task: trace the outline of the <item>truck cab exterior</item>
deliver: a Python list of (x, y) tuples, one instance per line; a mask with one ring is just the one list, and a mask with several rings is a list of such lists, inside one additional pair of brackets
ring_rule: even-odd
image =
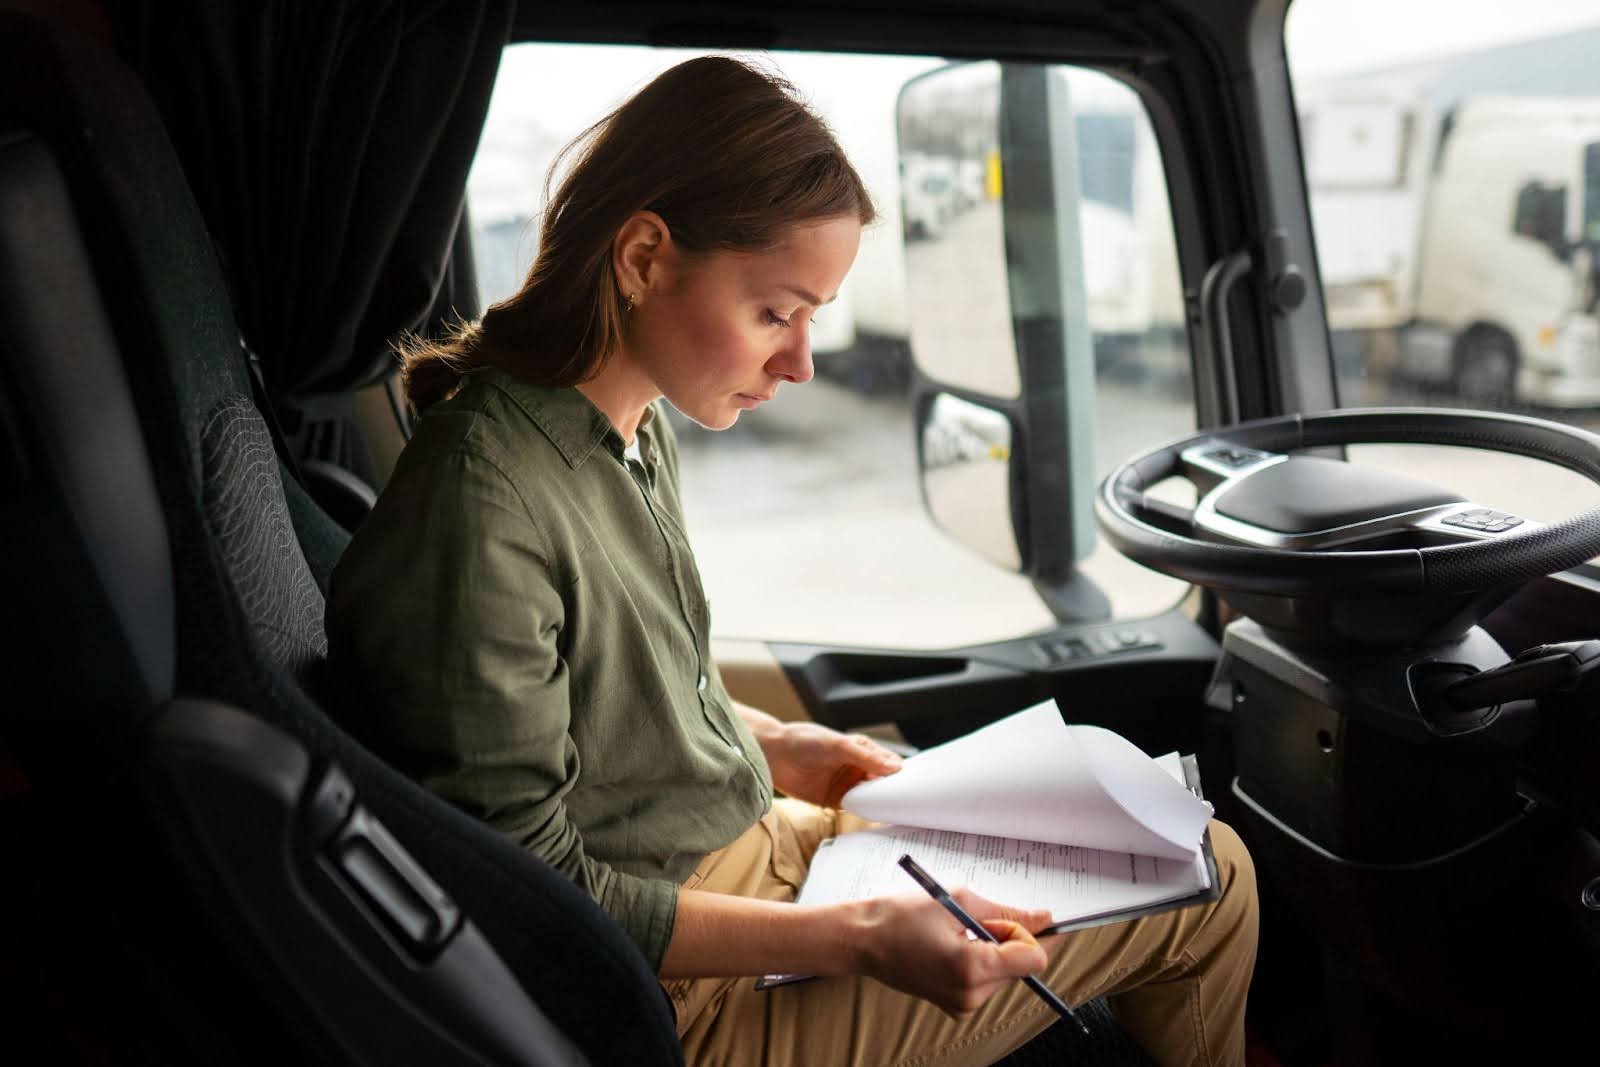
[(1464, 101), (1451, 120), (1434, 172), (1421, 234), (1417, 325), (1442, 331), (1453, 357), (1451, 369), (1467, 395), (1514, 395), (1528, 402), (1556, 407), (1586, 407), (1600, 404), (1600, 325), (1591, 302), (1594, 262), (1586, 240), (1600, 206), (1591, 202), (1589, 169), (1600, 156), (1600, 97), (1537, 98), (1481, 97)]

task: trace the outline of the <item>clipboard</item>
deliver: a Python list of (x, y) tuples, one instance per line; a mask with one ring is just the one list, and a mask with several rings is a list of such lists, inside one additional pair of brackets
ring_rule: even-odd
[[(1204, 858), (1207, 875), (1207, 886), (1193, 893), (1151, 904), (1115, 909), (1091, 915), (1080, 916), (1051, 925), (1038, 932), (1037, 937), (1076, 931), (1121, 922), (1214, 901), (1220, 898), (1221, 890), (1209, 826), (1203, 833), (1199, 854)], [(1197, 798), (1204, 799), (1197, 762), (1193, 754), (1179, 757), (1185, 785)], [(760, 991), (810, 980), (816, 976), (803, 975), (773, 974), (756, 978), (754, 988)]]

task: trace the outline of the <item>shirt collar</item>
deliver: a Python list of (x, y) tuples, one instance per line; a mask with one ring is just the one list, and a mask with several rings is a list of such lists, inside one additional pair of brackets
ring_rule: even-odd
[[(576, 387), (550, 387), (527, 384), (501, 369), (486, 372), (485, 383), (501, 390), (519, 406), (551, 442), (573, 470), (579, 469), (602, 443), (620, 463), (623, 459), (625, 443), (608, 418)], [(656, 413), (653, 403), (645, 409), (636, 433), (651, 439), (647, 429), (653, 423)]]

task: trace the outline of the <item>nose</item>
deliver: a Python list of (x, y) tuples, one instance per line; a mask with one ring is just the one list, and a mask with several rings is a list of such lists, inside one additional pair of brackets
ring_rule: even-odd
[(802, 323), (792, 330), (786, 344), (769, 359), (766, 370), (775, 377), (793, 383), (804, 383), (812, 379), (814, 373), (809, 334), (809, 323)]

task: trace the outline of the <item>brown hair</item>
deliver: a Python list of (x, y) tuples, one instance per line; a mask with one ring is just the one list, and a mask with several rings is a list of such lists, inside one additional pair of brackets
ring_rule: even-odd
[(417, 411), (456, 392), (462, 373), (493, 365), (535, 384), (566, 387), (591, 377), (621, 340), (624, 305), (612, 272), (612, 240), (625, 221), (638, 209), (654, 210), (667, 223), (676, 244), (692, 255), (719, 249), (755, 252), (775, 245), (792, 225), (848, 215), (866, 225), (876, 216), (868, 192), (827, 126), (800, 100), (790, 82), (734, 59), (707, 55), (670, 68), (563, 149), (550, 172), (576, 152), (576, 161), (545, 210), (537, 257), (520, 291), (490, 307), (480, 322), (459, 324), (442, 340), (407, 339), (398, 345), (407, 395)]

